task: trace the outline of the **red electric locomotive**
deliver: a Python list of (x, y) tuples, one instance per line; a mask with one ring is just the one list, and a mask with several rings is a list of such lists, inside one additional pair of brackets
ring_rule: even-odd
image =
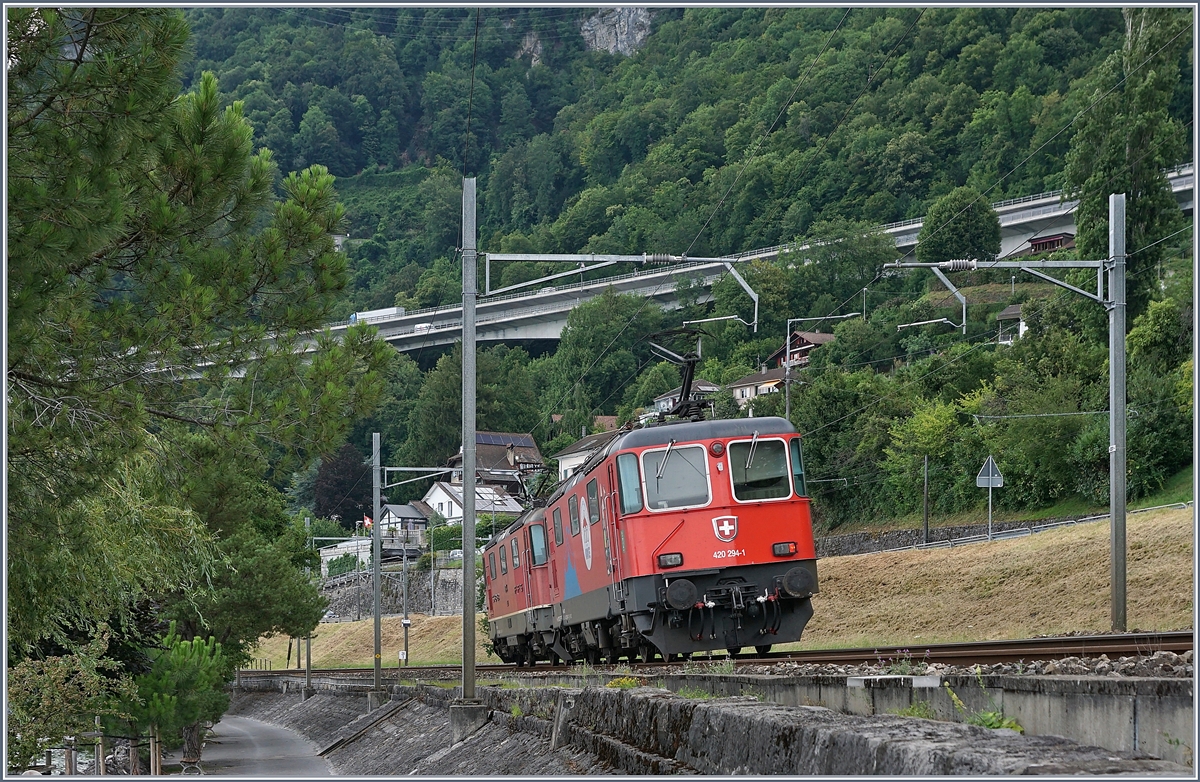
[(608, 660), (678, 656), (713, 649), (739, 650), (750, 645), (763, 655), (773, 644), (797, 641), (812, 614), (811, 597), (818, 589), (815, 553), (799, 436), (783, 417), (722, 420), (683, 420), (620, 433), (554, 492), (547, 506), (528, 511), (483, 548), (487, 607), (491, 638), (501, 659), (521, 665), (539, 660)]

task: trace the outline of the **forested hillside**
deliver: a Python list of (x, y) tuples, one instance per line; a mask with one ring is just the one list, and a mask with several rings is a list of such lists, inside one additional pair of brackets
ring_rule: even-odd
[[(1122, 41), (1124, 27), (1119, 9), (657, 9), (652, 34), (633, 58), (586, 50), (579, 23), (595, 11), (563, 9), (399, 9), (205, 9), (188, 12), (196, 54), (193, 73), (214, 69), (228, 98), (242, 100), (257, 136), (286, 170), (319, 161), (339, 177), (350, 236), (368, 241), (351, 254), (358, 271), (347, 311), (395, 304), (431, 306), (456, 298), (453, 264), (435, 265), (456, 247), (461, 173), (479, 176), (481, 248), (499, 251), (729, 253), (796, 239), (818, 222), (838, 217), (878, 224), (923, 215), (935, 198), (969, 184), (993, 201), (1060, 188), (1071, 131), (1060, 132), (1092, 98), (1086, 79)], [(1173, 116), (1190, 119), (1190, 65), (1169, 97)], [(514, 266), (503, 283), (533, 273)], [(1187, 46), (1170, 50), (1186, 66)]]
[[(970, 480), (982, 453), (1002, 452), (1012, 488), (999, 501), (1012, 507), (1044, 505), (1072, 495), (1102, 502), (1107, 483), (1105, 415), (1002, 419), (994, 416), (1101, 411), (1106, 407), (1106, 319), (1101, 307), (1006, 272), (977, 272), (957, 278), (971, 300), (965, 334), (937, 326), (899, 331), (895, 326), (956, 313), (948, 293), (926, 273), (880, 275), (895, 249), (870, 229), (884, 223), (1058, 189), (1085, 196), (1078, 248), (1059, 255), (1106, 253), (1107, 230), (1095, 205), (1120, 188), (1130, 193), (1131, 353), (1144, 376), (1131, 380), (1131, 492), (1144, 494), (1189, 460), (1184, 361), (1190, 357), (1190, 235), (1155, 172), (1191, 158), (1192, 82), (1187, 14), (1171, 11), (1124, 14), (1117, 8), (864, 8), (654, 9), (650, 34), (631, 57), (590, 49), (579, 30), (595, 9), (202, 9), (187, 11), (195, 53), (189, 78), (214, 70), (227, 101), (241, 100), (259, 143), (286, 169), (321, 163), (337, 175), (352, 275), (339, 314), (383, 306), (434, 307), (458, 302), (461, 177), (479, 177), (481, 250), (721, 254), (794, 241), (813, 249), (745, 270), (763, 302), (757, 333), (735, 322), (712, 324), (704, 341), (703, 377), (724, 384), (752, 371), (782, 343), (785, 319), (865, 311), (865, 317), (813, 326), (837, 334), (793, 385), (792, 420), (808, 435), (810, 468), (822, 484), (821, 516), (826, 523), (914, 508), (915, 464), (931, 455), (937, 510), (951, 513), (981, 501)], [(716, 286), (714, 302), (669, 313), (615, 296), (576, 310), (556, 352), (532, 358), (517, 346), (482, 353), (480, 429), (530, 431), (552, 453), (602, 413), (627, 417), (679, 381), (675, 367), (652, 360), (643, 336), (690, 318), (750, 313), (750, 300), (729, 277)], [(457, 448), (458, 355), (400, 357), (382, 413), (359, 422), (351, 440), (365, 453), (370, 431), (381, 431), (390, 463), (439, 463)], [(1025, 301), (1030, 334), (1011, 348), (995, 348), (998, 309)], [(951, 230), (923, 239), (917, 255), (928, 257), (970, 230), (961, 215)], [(502, 267), (494, 284), (512, 284), (552, 270), (518, 262)], [(297, 504), (310, 506), (316, 464), (293, 491)], [(767, 399), (755, 413), (782, 412), (781, 399)], [(724, 397), (717, 406), (725, 415), (746, 414)], [(955, 251), (995, 256), (983, 245)]]

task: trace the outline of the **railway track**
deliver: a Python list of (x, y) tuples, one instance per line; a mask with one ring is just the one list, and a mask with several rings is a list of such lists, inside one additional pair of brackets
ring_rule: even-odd
[[(778, 652), (770, 653), (763, 657), (753, 654), (738, 654), (732, 659), (735, 666), (759, 666), (780, 663), (804, 663), (849, 665), (886, 663), (902, 659), (961, 666), (1057, 659), (1068, 657), (1111, 657), (1149, 655), (1160, 650), (1181, 653), (1194, 649), (1194, 634), (1190, 631), (1050, 637), (997, 641)], [(461, 671), (458, 665), (425, 665), (382, 669), (383, 678), (393, 680), (399, 675), (408, 674), (407, 678), (420, 678), (434, 674)], [(567, 671), (572, 667), (540, 664), (530, 668), (519, 668), (514, 665), (485, 665), (475, 666), (478, 674)], [(374, 668), (313, 669), (313, 676), (357, 678), (373, 676)], [(242, 676), (303, 676), (304, 670), (272, 670), (243, 670)], [(657, 661), (629, 664), (633, 670), (670, 668), (681, 661)], [(695, 661), (722, 661), (729, 658), (725, 653), (708, 657), (696, 656)]]

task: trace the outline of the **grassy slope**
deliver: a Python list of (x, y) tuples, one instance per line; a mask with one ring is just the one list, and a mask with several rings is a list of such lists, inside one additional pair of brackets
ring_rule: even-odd
[[(821, 594), (814, 599), (815, 615), (800, 647), (850, 647), (961, 640), (1011, 638), (1071, 631), (1103, 631), (1110, 627), (1109, 608), (1108, 523), (1096, 522), (1013, 540), (948, 549), (898, 552), (824, 559), (820, 562)], [(1175, 509), (1130, 515), (1127, 526), (1127, 626), (1145, 631), (1191, 628), (1194, 596), (1193, 551), (1194, 527), (1192, 511)], [(322, 624), (312, 642), (314, 667), (370, 666), (373, 652), (373, 621)], [(458, 662), (461, 648), (461, 617), (412, 617), (409, 648), (412, 664)], [(403, 637), (399, 619), (386, 618), (382, 628), (383, 665), (394, 668)], [(272, 638), (263, 642), (257, 656), (271, 658), (276, 669), (284, 665), (288, 639)], [(477, 662), (496, 662), (477, 648)]]

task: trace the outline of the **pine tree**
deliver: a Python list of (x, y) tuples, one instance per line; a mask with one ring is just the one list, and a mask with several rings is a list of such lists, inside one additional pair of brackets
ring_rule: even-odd
[(210, 530), (183, 496), (181, 485), (194, 466), (194, 436), (209, 442), (205, 459), (269, 455), (276, 470), (336, 447), (356, 413), (376, 403), (389, 350), (364, 328), (336, 340), (321, 330), (348, 275), (331, 237), (344, 219), (329, 173), (320, 165), (279, 179), (270, 151), (252, 151), (252, 134), (239, 103), (223, 108), (215, 78), (206, 73), (188, 94), (179, 95), (179, 67), (188, 37), (180, 13), (167, 9), (8, 9), (8, 437), (8, 645), (17, 660), (52, 642), (69, 645), (164, 590), (202, 590), (214, 564)]

